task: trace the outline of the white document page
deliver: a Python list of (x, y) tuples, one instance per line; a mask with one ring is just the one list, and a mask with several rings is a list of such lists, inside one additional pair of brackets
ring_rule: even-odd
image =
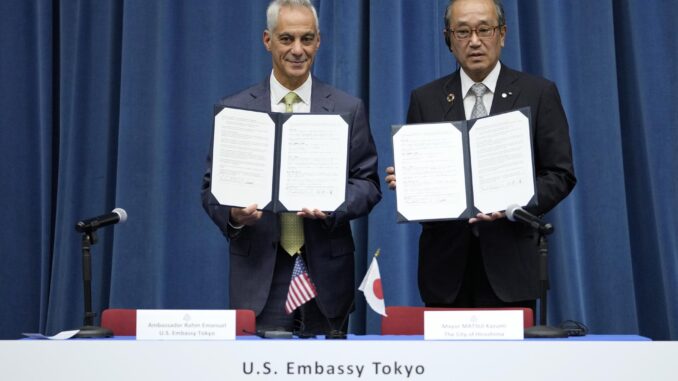
[(394, 158), (397, 180), (396, 197), (398, 212), (409, 221), (458, 218), (467, 207), (462, 139), (462, 133), (450, 123), (403, 125), (393, 137)]
[(288, 211), (298, 211), (303, 208), (318, 209), (325, 211), (335, 211), (345, 200), (347, 177), (348, 125), (339, 115), (292, 115), (283, 125), (281, 152), (279, 199)]
[(215, 127), (212, 160), (213, 160), (211, 191), (220, 204), (232, 206), (243, 207), (256, 203), (260, 209), (272, 201), (272, 185), (274, 158), (275, 124), (267, 113), (227, 108), (223, 108), (215, 117)]
[(79, 333), (79, 330), (69, 330), (67, 331), (62, 331), (53, 336), (49, 336), (38, 333), (21, 333), (25, 336), (32, 339), (37, 339), (60, 340), (64, 340), (69, 339), (73, 337)]
[(529, 120), (524, 114), (519, 111), (512, 112), (478, 120), (473, 126), (469, 132), (472, 178), (475, 205), (482, 213), (489, 213), (503, 210), (511, 204), (526, 205), (534, 195), (534, 179)]

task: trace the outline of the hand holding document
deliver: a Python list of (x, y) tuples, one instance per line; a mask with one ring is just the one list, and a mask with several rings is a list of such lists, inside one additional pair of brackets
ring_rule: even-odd
[(396, 198), (399, 221), (422, 221), (470, 218), (478, 213), (490, 213), (503, 210), (509, 204), (530, 205), (536, 203), (536, 190), (531, 139), (529, 107), (502, 114), (466, 121), (428, 124), (413, 124), (393, 127), (394, 162), (397, 174)]
[(222, 205), (241, 207), (253, 204), (259, 205), (261, 209), (275, 212), (290, 211), (299, 211), (305, 208), (333, 211), (341, 208), (345, 201), (347, 176), (349, 124), (342, 115), (324, 114), (288, 114), (259, 112), (219, 106), (215, 112), (211, 191), (217, 201)]

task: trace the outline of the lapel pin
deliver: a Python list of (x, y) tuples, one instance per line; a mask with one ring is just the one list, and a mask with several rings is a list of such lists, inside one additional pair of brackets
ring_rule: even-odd
[(453, 93), (449, 93), (446, 98), (448, 103), (452, 103), (455, 97)]

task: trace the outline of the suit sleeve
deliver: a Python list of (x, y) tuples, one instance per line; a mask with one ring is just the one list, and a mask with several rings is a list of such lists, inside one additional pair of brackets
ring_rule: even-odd
[(424, 120), (421, 115), (421, 109), (419, 103), (418, 97), (416, 91), (413, 91), (410, 96), (410, 101), (407, 116), (406, 123), (410, 124), (411, 123), (420, 123)]
[(535, 123), (535, 146), (534, 150), (537, 181), (538, 206), (530, 208), (530, 212), (539, 215), (548, 212), (570, 193), (576, 183), (573, 164), (572, 153), (568, 124), (558, 91), (555, 85), (551, 82), (544, 89), (540, 96), (539, 105)]
[(334, 213), (325, 221), (328, 228), (332, 229), (351, 220), (368, 214), (371, 210), (382, 198), (377, 170), (378, 163), (376, 147), (370, 129), (365, 109), (362, 101), (358, 101), (353, 114), (352, 126), (350, 134), (349, 161), (349, 171), (347, 185), (346, 211), (338, 211)]

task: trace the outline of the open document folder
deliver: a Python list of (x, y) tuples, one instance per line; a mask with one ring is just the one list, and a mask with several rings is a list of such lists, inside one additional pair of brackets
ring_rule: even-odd
[(345, 207), (348, 160), (348, 139), (350, 127), (350, 116), (335, 114), (294, 114), (252, 111), (222, 106), (215, 106), (214, 135), (212, 151), (212, 173), (211, 192), (220, 205), (243, 207), (256, 203), (260, 209), (274, 212), (299, 211), (305, 206), (331, 212)]
[(393, 150), (397, 181), (396, 195), (398, 222), (458, 219), (467, 219), (480, 212), (487, 213), (502, 211), (509, 205), (516, 204), (524, 206), (533, 205), (537, 203), (532, 141), (530, 108), (524, 108), (514, 111), (466, 121), (392, 126)]

